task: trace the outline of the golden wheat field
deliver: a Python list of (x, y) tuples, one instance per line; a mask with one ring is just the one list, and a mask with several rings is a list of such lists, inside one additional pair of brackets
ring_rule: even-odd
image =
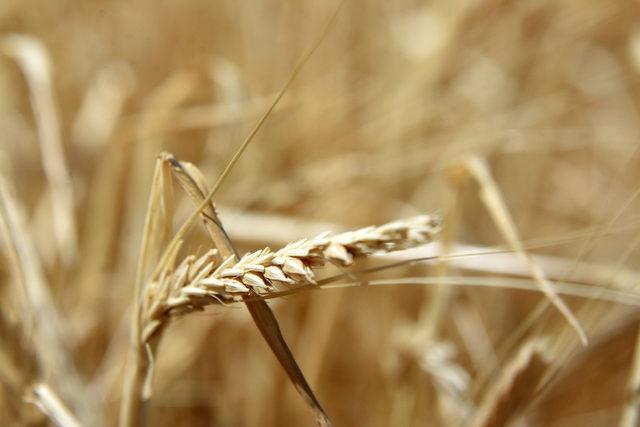
[(638, 332), (640, 225), (640, 4), (631, 1), (381, 0), (308, 1), (152, 0), (39, 1), (1, 0), (0, 13), (0, 424), (10, 426), (425, 426), (482, 427), (640, 426), (640, 336)]

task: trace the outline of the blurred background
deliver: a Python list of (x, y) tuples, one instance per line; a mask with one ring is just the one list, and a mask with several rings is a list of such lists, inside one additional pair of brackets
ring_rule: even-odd
[[(357, 287), (302, 293), (270, 302), (300, 366), (335, 426), (435, 426), (490, 425), (545, 426), (631, 425), (637, 324), (637, 245), (639, 165), (640, 7), (636, 2), (463, 0), (418, 2), (346, 0), (324, 38), (220, 190), (215, 201), (232, 240), (241, 253), (330, 230), (335, 232), (438, 211), (444, 220), (440, 251), (457, 254), (521, 241), (534, 261), (522, 264), (515, 255), (486, 255), (408, 266), (376, 274), (376, 278), (431, 277), (436, 286)], [(18, 248), (2, 240), (0, 264), (0, 349), (0, 417), (15, 425), (46, 425), (50, 422), (28, 400), (30, 385), (39, 380), (38, 351), (31, 340), (16, 269), (16, 254), (34, 270), (21, 281), (38, 282), (57, 311), (64, 341), (82, 381), (75, 392), (59, 392), (71, 409), (76, 399), (91, 401), (94, 425), (116, 425), (121, 393), (136, 265), (156, 155), (165, 150), (198, 166), (211, 185), (273, 99), (297, 63), (315, 43), (337, 6), (337, 2), (129, 0), (81, 1), (0, 1), (0, 170), (3, 192), (3, 215), (16, 219), (12, 230)], [(286, 376), (242, 306), (216, 307), (173, 321), (159, 348), (147, 425), (312, 426), (315, 419)], [(576, 282), (595, 301), (563, 296), (588, 333), (590, 344), (584, 348), (557, 309), (545, 309), (542, 293), (493, 287), (535, 286), (530, 265), (539, 265), (550, 279)], [(186, 240), (186, 252), (201, 253), (210, 243), (199, 228)], [(194, 207), (177, 186), (175, 212), (178, 225)], [(624, 304), (604, 300), (608, 291), (623, 293)]]

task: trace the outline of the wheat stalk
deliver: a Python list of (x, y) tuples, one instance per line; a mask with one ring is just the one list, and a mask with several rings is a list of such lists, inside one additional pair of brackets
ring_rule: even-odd
[[(344, 267), (352, 265), (356, 259), (418, 246), (430, 242), (440, 229), (440, 221), (437, 215), (424, 215), (397, 221), (376, 227), (368, 227), (328, 237), (326, 233), (311, 239), (305, 239), (290, 243), (283, 248), (275, 252), (267, 248), (246, 254), (237, 263), (233, 264), (233, 257), (226, 258), (220, 265), (216, 265), (217, 251), (212, 249), (199, 257), (190, 255), (183, 259), (176, 268), (173, 261), (153, 277), (147, 286), (143, 300), (143, 323), (141, 341), (146, 343), (164, 325), (169, 317), (185, 314), (215, 303), (239, 302), (245, 297), (266, 295), (283, 286), (291, 287), (316, 284), (315, 271), (329, 263)], [(177, 248), (171, 258), (176, 258)]]
[(501, 372), (488, 387), (481, 400), (476, 414), (468, 423), (473, 427), (485, 427), (506, 425), (531, 404), (540, 391), (544, 376), (550, 364), (548, 352), (548, 343), (546, 339), (538, 337), (525, 342), (514, 356), (502, 367)]

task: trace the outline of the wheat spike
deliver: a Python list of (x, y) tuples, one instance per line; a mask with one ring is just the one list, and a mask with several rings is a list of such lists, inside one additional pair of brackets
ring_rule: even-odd
[(145, 293), (143, 342), (147, 342), (162, 325), (167, 317), (185, 314), (216, 302), (224, 303), (241, 301), (243, 297), (254, 295), (267, 295), (278, 287), (316, 284), (314, 270), (324, 267), (328, 263), (343, 266), (352, 265), (356, 259), (418, 246), (430, 242), (440, 229), (440, 218), (435, 215), (424, 215), (393, 222), (377, 227), (368, 227), (330, 237), (325, 233), (311, 239), (305, 239), (290, 243), (283, 248), (275, 252), (267, 248), (246, 254), (234, 265), (231, 256), (216, 267), (216, 250), (211, 250), (199, 257), (190, 255), (183, 259), (176, 268), (172, 262), (152, 279)]

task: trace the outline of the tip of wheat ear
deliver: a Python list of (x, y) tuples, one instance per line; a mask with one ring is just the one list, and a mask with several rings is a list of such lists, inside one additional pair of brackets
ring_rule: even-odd
[(250, 295), (265, 295), (282, 286), (308, 285), (316, 283), (314, 271), (330, 263), (342, 266), (349, 266), (357, 259), (372, 255), (410, 248), (430, 242), (441, 229), (440, 217), (436, 215), (423, 215), (396, 221), (379, 226), (373, 226), (332, 236), (325, 233), (314, 238), (296, 241), (275, 252), (268, 248), (246, 254), (236, 264), (231, 257), (214, 268), (214, 253), (210, 251), (199, 258), (186, 257), (177, 268), (172, 268), (172, 273), (163, 274), (152, 288), (165, 290), (164, 304), (156, 305), (148, 317), (153, 318), (168, 314), (178, 314), (199, 309), (214, 302), (239, 301)]

